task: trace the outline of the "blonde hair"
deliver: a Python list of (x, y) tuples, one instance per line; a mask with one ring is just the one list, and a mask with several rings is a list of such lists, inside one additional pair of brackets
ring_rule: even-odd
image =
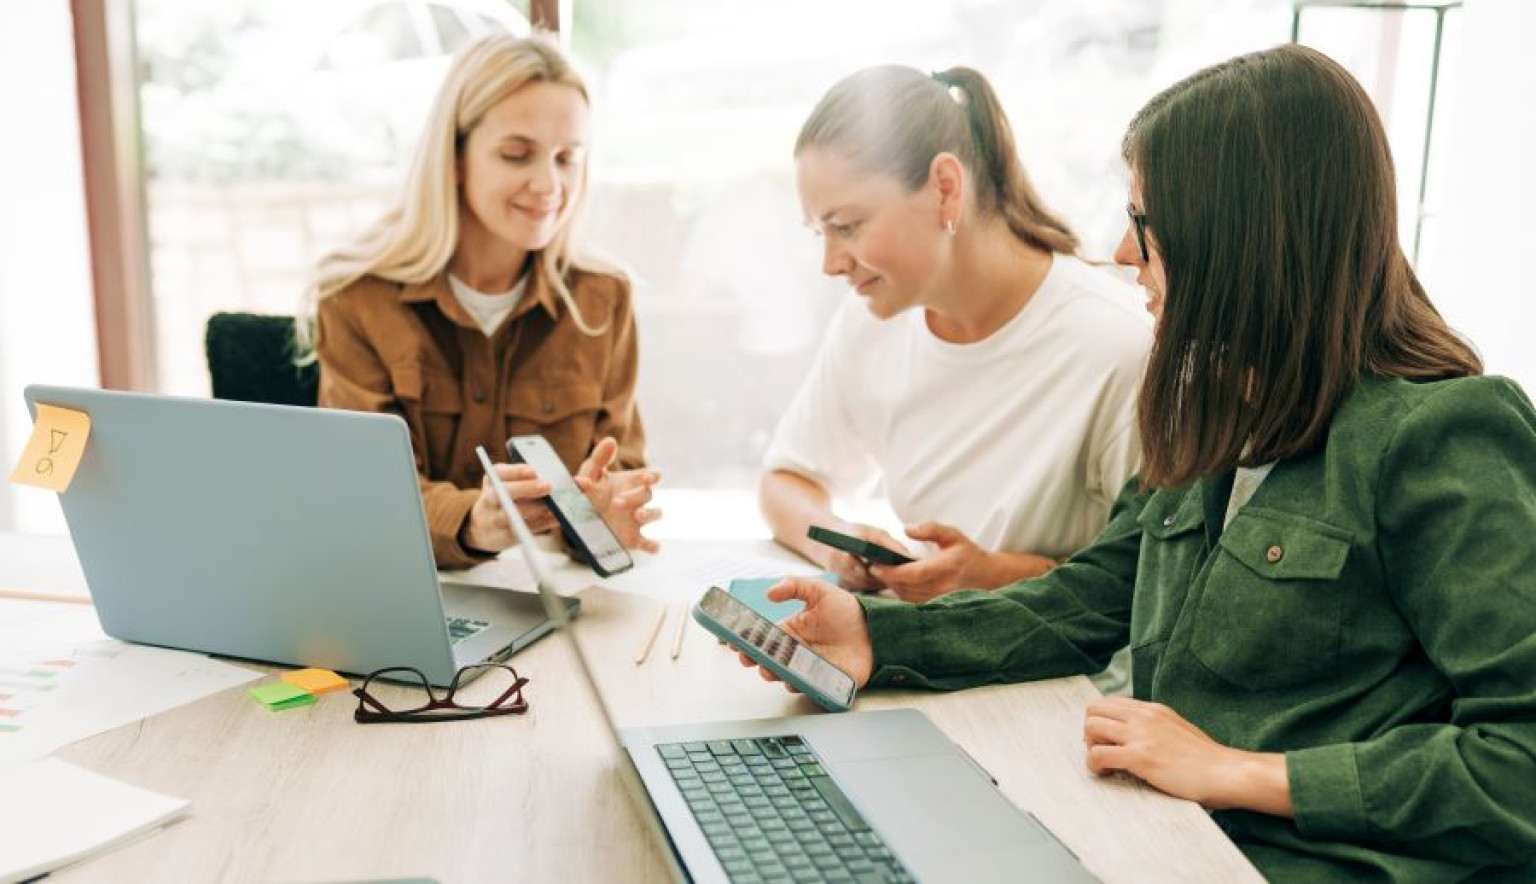
[[(435, 100), (406, 179), (392, 207), (353, 243), (322, 258), (295, 323), (295, 350), (302, 362), (312, 362), (318, 339), (316, 318), (320, 301), (371, 275), (403, 284), (418, 284), (434, 278), (445, 269), (459, 243), (459, 193), (455, 165), (468, 137), (492, 106), (529, 84), (546, 83), (569, 86), (590, 102), (584, 80), (560, 50), (544, 36), (518, 38), (507, 35), (491, 35), (472, 42), (456, 57)], [(573, 233), (586, 202), (588, 173), (583, 163), (575, 200), (565, 221), (534, 264), (535, 272), (569, 309), (576, 325), (588, 335), (602, 333), (586, 324), (566, 282), (571, 269), (611, 269), (576, 253)]]

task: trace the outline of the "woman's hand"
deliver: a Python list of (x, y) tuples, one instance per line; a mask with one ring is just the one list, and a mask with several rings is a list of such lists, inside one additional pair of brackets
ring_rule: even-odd
[[(484, 552), (495, 553), (515, 545), (518, 541), (487, 475), (460, 535), (465, 547)], [(557, 520), (542, 501), (551, 491), (549, 483), (540, 480), (534, 468), (526, 465), (495, 464), (497, 473), (530, 530), (535, 533), (547, 531), (555, 526)]]
[(975, 576), (990, 554), (954, 527), (932, 522), (925, 522), (908, 528), (906, 533), (914, 540), (930, 542), (938, 547), (938, 552), (921, 560), (898, 566), (873, 565), (870, 570), (873, 576), (903, 600), (918, 603), (964, 588), (981, 586)]
[(1101, 776), (1122, 770), (1173, 796), (1195, 801), (1208, 809), (1244, 809), (1293, 818), (1284, 754), (1246, 752), (1221, 745), (1167, 706), (1123, 697), (1108, 697), (1089, 703), (1084, 728), (1089, 770)]
[[(767, 597), (774, 602), (801, 600), (805, 606), (801, 611), (781, 622), (779, 626), (853, 678), (857, 688), (868, 684), (873, 670), (873, 654), (863, 608), (850, 592), (823, 582), (802, 578), (787, 578), (768, 590)], [(759, 675), (767, 681), (779, 681), (776, 675), (759, 667)], [(750, 667), (758, 665), (744, 654), (739, 654), (742, 665)]]
[(618, 445), (612, 437), (604, 437), (593, 450), (573, 478), (625, 547), (653, 553), (660, 549), (657, 543), (643, 536), (641, 528), (661, 517), (661, 510), (645, 506), (652, 500), (652, 487), (660, 481), (660, 474), (654, 470), (646, 469), (615, 471), (608, 469), (617, 457)]
[[(885, 584), (875, 576), (874, 567), (856, 556), (827, 546), (827, 554), (822, 566), (829, 572), (837, 575), (839, 587), (856, 592), (874, 592), (885, 588)], [(878, 544), (899, 553), (911, 555), (902, 544), (886, 532), (873, 526), (861, 524), (849, 524), (836, 529), (842, 533)]]
[(1055, 560), (1038, 554), (989, 551), (979, 546), (961, 531), (951, 526), (933, 522), (924, 522), (907, 529), (906, 534), (914, 540), (931, 543), (939, 549), (936, 553), (913, 563), (897, 566), (874, 566), (870, 569), (873, 576), (904, 600), (918, 604), (961, 589), (993, 589), (1024, 579), (1040, 576), (1055, 567)]

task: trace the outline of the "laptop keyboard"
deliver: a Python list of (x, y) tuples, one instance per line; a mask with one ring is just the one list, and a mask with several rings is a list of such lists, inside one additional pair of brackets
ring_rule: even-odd
[(658, 744), (658, 751), (731, 882), (809, 881), (907, 882), (913, 880), (824, 769), (809, 745), (796, 735), (739, 740)]
[(445, 618), (449, 634), (451, 645), (456, 645), (486, 629), (491, 624), (487, 621), (470, 619), (466, 618)]

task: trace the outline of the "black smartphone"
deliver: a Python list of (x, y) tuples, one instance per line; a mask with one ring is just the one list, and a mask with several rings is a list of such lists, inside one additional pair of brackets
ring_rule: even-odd
[(545, 500), (571, 546), (579, 551), (592, 569), (605, 578), (633, 567), (633, 560), (623, 545), (580, 488), (557, 454), (541, 435), (511, 437), (505, 445), (512, 461), (532, 466), (540, 478), (551, 485), (551, 493)]
[(914, 559), (873, 542), (838, 532), (819, 526), (809, 526), (808, 535), (811, 539), (853, 555), (870, 563), (893, 566), (911, 563)]
[(853, 703), (857, 688), (852, 677), (736, 598), (717, 587), (710, 587), (692, 610), (694, 618), (709, 631), (736, 648), (829, 711), (846, 711)]

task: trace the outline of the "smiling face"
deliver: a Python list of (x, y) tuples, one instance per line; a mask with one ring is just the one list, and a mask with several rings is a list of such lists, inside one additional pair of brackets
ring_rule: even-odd
[(580, 92), (571, 86), (537, 82), (517, 90), (491, 107), (466, 138), (457, 167), (462, 194), (462, 237), (467, 242), (484, 241), (528, 253), (547, 247), (570, 216), (584, 184), (585, 147), (588, 130), (588, 106)]
[(797, 156), (797, 189), (806, 221), (824, 240), (823, 273), (845, 278), (876, 318), (888, 319), (912, 307), (929, 303), (941, 267), (947, 238), (940, 216), (943, 203), (934, 180), (912, 192), (893, 177), (865, 172), (832, 150), (813, 146)]
[[(1145, 290), (1148, 300), (1145, 308), (1155, 319), (1161, 316), (1166, 294), (1166, 277), (1161, 254), (1155, 236), (1155, 220), (1148, 218), (1144, 223), (1142, 238), (1146, 247), (1147, 257), (1143, 260), (1135, 223), (1127, 217), (1127, 229), (1113, 255), (1114, 260), (1120, 265), (1137, 268), (1137, 281)], [(1131, 210), (1139, 214), (1145, 214), (1145, 206), (1142, 200), (1139, 182), (1133, 175), (1128, 204)]]

